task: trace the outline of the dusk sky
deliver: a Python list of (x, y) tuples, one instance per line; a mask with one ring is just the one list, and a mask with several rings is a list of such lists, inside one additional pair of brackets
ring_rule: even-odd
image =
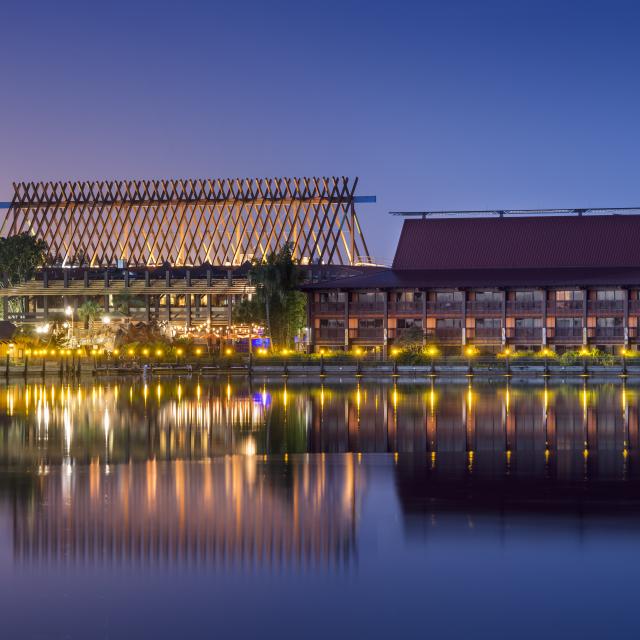
[(359, 215), (373, 255), (391, 260), (401, 222), (386, 215), (389, 210), (443, 208), (514, 208), (640, 205), (637, 159), (640, 140), (640, 2), (551, 1), (273, 2), (37, 2), (5, 0), (0, 11), (2, 34), (0, 124), (0, 200), (10, 200), (12, 180), (331, 175), (360, 176), (360, 195), (377, 194), (378, 204), (360, 206)]

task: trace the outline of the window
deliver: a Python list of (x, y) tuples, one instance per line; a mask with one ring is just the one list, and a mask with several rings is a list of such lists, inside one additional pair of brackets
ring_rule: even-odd
[(436, 329), (445, 329), (462, 328), (462, 320), (458, 318), (445, 318), (441, 319), (436, 319)]
[(597, 318), (597, 328), (617, 328), (623, 326), (623, 319), (619, 317), (605, 317), (603, 318)]
[(626, 297), (626, 291), (620, 290), (597, 290), (596, 293), (596, 300), (601, 301), (624, 301)]
[(542, 318), (517, 318), (515, 321), (515, 325), (517, 329), (525, 329), (542, 328)]
[(565, 290), (561, 291), (556, 291), (556, 301), (582, 301), (584, 295), (583, 291), (579, 290)]
[(327, 292), (320, 292), (320, 302), (343, 302), (345, 298), (345, 293), (336, 291), (331, 291)]
[(384, 293), (380, 292), (359, 292), (354, 294), (354, 300), (358, 302), (365, 303), (384, 303)]
[(498, 303), (502, 302), (502, 293), (497, 291), (479, 291), (475, 293), (475, 300), (478, 302), (494, 302)]
[(543, 302), (544, 300), (544, 292), (539, 290), (531, 290), (527, 291), (515, 291), (515, 301), (524, 303)]
[(383, 323), (382, 319), (359, 319), (358, 323), (358, 327), (366, 329), (383, 328)]
[(344, 320), (338, 319), (320, 319), (320, 328), (344, 329)]
[(391, 293), (390, 299), (395, 302), (411, 302), (418, 301), (422, 300), (422, 292), (418, 291), (397, 291)]
[(459, 291), (454, 291), (450, 292), (436, 292), (436, 301), (442, 303), (446, 303), (461, 302), (464, 300), (464, 296), (463, 292)]
[(565, 318), (561, 317), (556, 319), (556, 329), (569, 330), (582, 329), (582, 318), (573, 317)]
[(397, 320), (397, 328), (401, 329), (414, 328), (412, 327), (422, 328), (422, 323), (421, 319), (409, 318), (403, 318)]
[(477, 318), (475, 325), (476, 329), (501, 329), (501, 320), (498, 318)]

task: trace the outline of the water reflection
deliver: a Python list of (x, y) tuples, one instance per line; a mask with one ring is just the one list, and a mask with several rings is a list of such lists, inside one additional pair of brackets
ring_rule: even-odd
[(300, 461), (271, 473), (266, 463), (253, 457), (230, 456), (201, 464), (149, 461), (143, 464), (119, 465), (109, 469), (95, 462), (71, 475), (59, 469), (37, 479), (25, 500), (14, 502), (13, 523), (14, 554), (19, 560), (90, 564), (123, 561), (137, 565), (218, 566), (284, 566), (313, 567), (331, 565), (348, 566), (353, 558), (357, 497), (356, 480), (352, 461), (332, 469), (328, 479), (324, 461)]
[(640, 445), (638, 430), (638, 387), (631, 383), (520, 386), (505, 384), (430, 383), (407, 385), (376, 384), (307, 386), (278, 383), (254, 385), (242, 380), (218, 382), (159, 382), (152, 385), (120, 384), (70, 387), (55, 385), (9, 386), (0, 396), (0, 464), (36, 468), (43, 473), (50, 464), (87, 464), (95, 460), (105, 465), (128, 461), (206, 459), (222, 455), (282, 455), (298, 453), (422, 453), (464, 452), (470, 471), (479, 463), (481, 451), (500, 452), (508, 468), (513, 456), (538, 460), (543, 465), (553, 462), (567, 474), (578, 460), (580, 469), (598, 457), (597, 472), (618, 475), (632, 471), (631, 460)]
[(635, 591), (622, 587), (640, 564), (637, 541), (640, 530), (638, 383), (597, 384), (532, 381), (528, 384), (455, 381), (307, 385), (226, 380), (164, 381), (147, 385), (118, 383), (74, 386), (11, 385), (0, 390), (0, 598), (5, 636), (18, 637), (226, 637), (307, 637), (411, 637), (426, 624), (435, 637), (512, 637), (514, 628), (525, 638), (553, 636), (606, 637), (635, 629)]

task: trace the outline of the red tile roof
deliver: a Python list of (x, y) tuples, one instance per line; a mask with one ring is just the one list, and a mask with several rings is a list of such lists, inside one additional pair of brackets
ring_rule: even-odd
[(615, 267), (640, 267), (640, 215), (589, 215), (585, 216), (554, 216), (487, 218), (453, 218), (411, 219), (404, 222), (393, 265), (393, 270), (486, 269), (543, 269), (585, 267), (592, 268)]

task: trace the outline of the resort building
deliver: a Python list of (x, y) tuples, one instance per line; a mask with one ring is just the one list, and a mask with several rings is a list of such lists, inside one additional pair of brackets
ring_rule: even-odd
[(2, 318), (15, 323), (45, 326), (54, 320), (76, 321), (73, 330), (80, 336), (84, 328), (77, 323), (77, 307), (90, 300), (99, 305), (108, 321), (159, 323), (171, 334), (209, 335), (213, 332), (233, 339), (233, 305), (255, 292), (248, 278), (250, 263), (291, 242), (293, 256), (303, 265), (325, 265), (336, 270), (368, 262), (368, 252), (355, 209), (356, 202), (371, 202), (373, 198), (354, 195), (358, 181), (344, 177), (304, 178), (244, 178), (232, 179), (14, 183), (14, 198), (0, 207), (0, 236), (29, 233), (48, 243), (48, 264), (30, 281), (12, 285), (5, 281), (0, 291)]
[(640, 209), (583, 209), (577, 210), (430, 212), (396, 214), (405, 217), (392, 268), (369, 268), (366, 274), (307, 284), (309, 344), (312, 351), (358, 348), (386, 353), (395, 344), (401, 344), (403, 336), (421, 337), (424, 345), (437, 345), (441, 352), (459, 354), (466, 345), (475, 345), (484, 351), (498, 351), (508, 346), (520, 350), (556, 349), (560, 351), (588, 346), (618, 352), (622, 347), (637, 349), (640, 312)]

